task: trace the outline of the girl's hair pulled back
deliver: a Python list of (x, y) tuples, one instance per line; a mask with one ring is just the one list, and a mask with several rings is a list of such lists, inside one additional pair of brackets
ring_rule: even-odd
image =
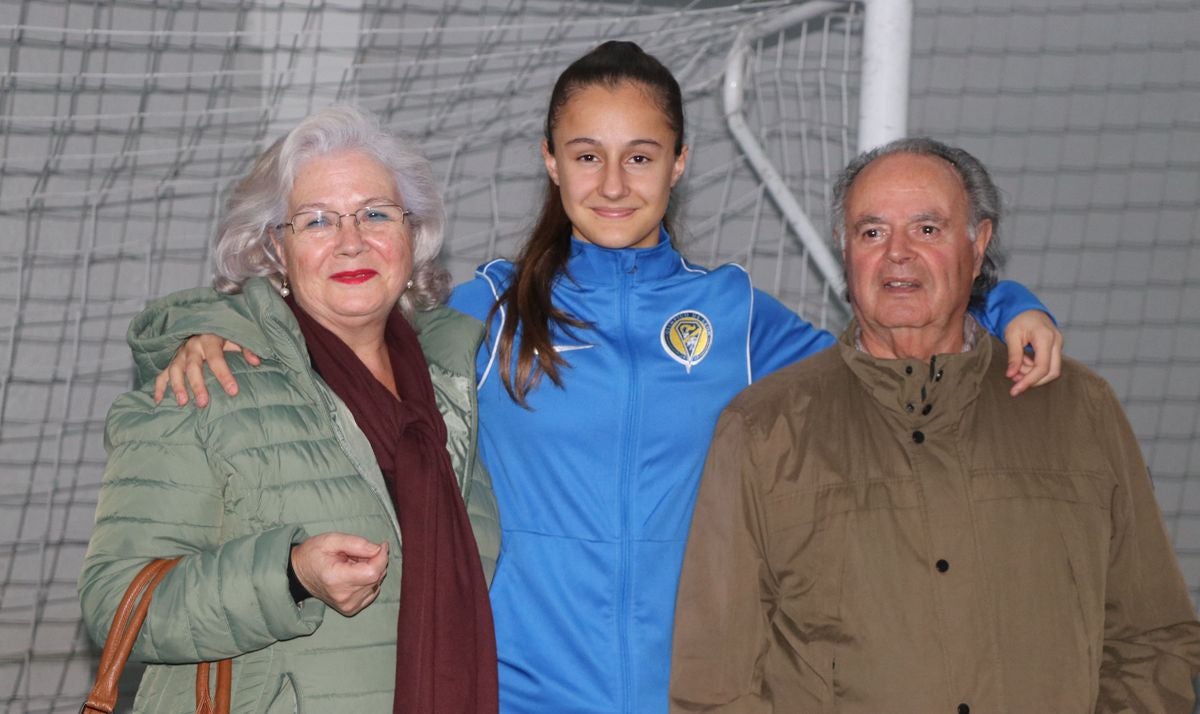
[[(525, 407), (528, 392), (539, 384), (544, 374), (558, 387), (562, 384), (560, 369), (570, 365), (554, 348), (551, 339), (551, 323), (568, 330), (589, 328), (590, 324), (552, 305), (552, 289), (555, 281), (564, 275), (571, 250), (571, 222), (563, 206), (559, 188), (547, 176), (541, 209), (531, 234), (515, 260), (512, 280), (492, 308), (489, 320), (502, 310), (504, 318), (497, 346), (502, 381), (511, 398)], [(678, 82), (664, 65), (633, 42), (612, 40), (605, 42), (572, 63), (560, 74), (551, 93), (544, 129), (544, 139), (549, 153), (554, 153), (554, 131), (565, 106), (579, 91), (595, 86), (614, 89), (625, 83), (637, 84), (655, 101), (675, 135), (674, 154), (679, 157), (684, 147), (684, 119), (682, 93)], [(514, 350), (518, 353), (515, 374), (511, 364)], [(670, 233), (669, 219), (664, 216), (664, 224)], [(516, 337), (519, 327), (522, 335), (518, 345)]]

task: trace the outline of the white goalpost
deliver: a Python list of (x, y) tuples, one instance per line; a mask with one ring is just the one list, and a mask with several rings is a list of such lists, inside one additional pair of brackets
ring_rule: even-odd
[[(786, 32), (820, 16), (847, 9), (847, 2), (810, 2), (776, 15), (762, 25), (742, 27), (733, 43), (726, 63), (723, 102), (730, 133), (768, 192), (831, 292), (839, 296), (845, 288), (840, 264), (829, 244), (828, 232), (819, 230), (793, 195), (791, 188), (775, 167), (745, 117), (747, 59), (755, 41)], [(857, 138), (857, 151), (862, 151), (905, 135), (912, 7), (906, 0), (889, 2), (867, 2), (864, 14)]]

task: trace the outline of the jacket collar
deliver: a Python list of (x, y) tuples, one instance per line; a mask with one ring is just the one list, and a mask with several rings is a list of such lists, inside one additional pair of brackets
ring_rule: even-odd
[(270, 344), (272, 355), (286, 365), (292, 371), (305, 372), (311, 369), (309, 356), (295, 316), (274, 287), (266, 279), (254, 278), (243, 284), (243, 291), (250, 318), (257, 322), (264, 335)]
[(993, 349), (993, 339), (986, 335), (978, 335), (980, 327), (973, 325), (978, 337), (973, 348), (962, 353), (934, 355), (928, 362), (912, 359), (891, 360), (876, 358), (856, 346), (858, 331), (858, 321), (853, 319), (839, 339), (838, 349), (842, 358), (870, 395), (886, 410), (903, 417), (915, 427), (927, 428), (956, 424), (961, 411), (978, 397), (982, 380), (990, 365)]
[(655, 247), (646, 248), (608, 249), (571, 237), (571, 254), (566, 268), (571, 280), (581, 284), (610, 284), (624, 277), (634, 282), (643, 282), (657, 280), (685, 270), (682, 256), (672, 247), (669, 234), (660, 225), (659, 242)]
[[(459, 375), (472, 374), (476, 351), (483, 338), (484, 329), (481, 323), (444, 306), (425, 312), (418, 312), (409, 322), (415, 329), (428, 365)], [(243, 285), (248, 317), (257, 323), (268, 342), (271, 352), (262, 351), (258, 354), (271, 354), (293, 370), (303, 372), (311, 368), (309, 355), (295, 316), (273, 286), (264, 278), (252, 278)], [(254, 349), (254, 333), (250, 332), (246, 345)]]

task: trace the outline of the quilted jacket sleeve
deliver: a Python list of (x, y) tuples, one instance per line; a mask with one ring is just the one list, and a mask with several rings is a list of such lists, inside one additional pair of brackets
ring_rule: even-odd
[(103, 643), (116, 608), (131, 579), (148, 560), (156, 557), (185, 556), (159, 585), (132, 659), (153, 663), (186, 663), (236, 656), (284, 640), (313, 633), (322, 622), (325, 605), (311, 598), (298, 608), (287, 591), (286, 564), (291, 545), (308, 537), (302, 526), (284, 526), (221, 543), (224, 486), (228, 470), (216, 451), (206, 448), (203, 437), (204, 410), (165, 404), (156, 407), (146, 392), (131, 392), (117, 399), (105, 423), (109, 459), (100, 490), (95, 525), (79, 584), (84, 619), (94, 640)]
[(181, 345), (191, 336), (210, 333), (219, 325), (222, 337), (233, 340), (263, 356), (271, 354), (271, 347), (264, 340), (260, 329), (249, 316), (249, 308), (243, 295), (222, 295), (209, 288), (197, 288), (177, 292), (154, 301), (131, 322), (127, 334), (127, 341), (131, 347), (139, 383), (148, 383), (167, 367)]

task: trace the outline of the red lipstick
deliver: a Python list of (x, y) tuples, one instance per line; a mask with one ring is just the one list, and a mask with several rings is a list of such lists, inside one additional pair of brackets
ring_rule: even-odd
[(371, 279), (377, 275), (377, 271), (369, 269), (362, 269), (364, 270), (345, 271), (333, 274), (329, 278), (344, 284), (361, 284)]

